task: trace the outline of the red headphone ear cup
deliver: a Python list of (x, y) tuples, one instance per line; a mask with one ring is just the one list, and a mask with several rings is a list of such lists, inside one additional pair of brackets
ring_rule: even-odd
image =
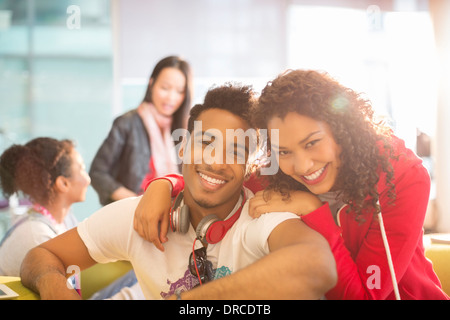
[(224, 237), (229, 229), (232, 227), (239, 217), (242, 209), (245, 203), (245, 192), (244, 194), (242, 203), (239, 209), (234, 213), (232, 217), (226, 220), (221, 220), (218, 216), (213, 214), (205, 217), (200, 221), (196, 229), (196, 234), (197, 238), (201, 240), (206, 240), (210, 244), (214, 244), (220, 242)]
[(206, 241), (210, 244), (214, 244), (220, 242), (224, 237), (229, 229), (226, 224), (225, 221), (216, 221), (209, 227), (206, 233)]
[(212, 244), (214, 243), (209, 242), (207, 238), (207, 236), (209, 229), (215, 225), (216, 223), (222, 221), (216, 215), (212, 214), (205, 217), (201, 220), (197, 226), (196, 231), (196, 235), (198, 239), (202, 240), (206, 240), (208, 243)]
[(222, 240), (230, 228), (232, 227), (239, 217), (243, 206), (245, 202), (244, 201), (239, 210), (230, 218), (226, 220), (221, 220), (216, 216), (216, 220), (211, 223), (205, 231), (205, 235), (206, 241), (210, 244), (214, 244)]

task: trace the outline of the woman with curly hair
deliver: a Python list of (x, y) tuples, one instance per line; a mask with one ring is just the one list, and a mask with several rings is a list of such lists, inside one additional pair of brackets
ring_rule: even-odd
[(90, 181), (82, 158), (70, 140), (57, 140), (52, 138), (42, 137), (34, 139), (23, 145), (14, 145), (4, 151), (0, 158), (0, 184), (3, 194), (8, 197), (15, 193), (20, 193), (30, 200), (32, 205), (25, 216), (14, 222), (0, 243), (0, 275), (19, 276), (21, 263), (28, 250), (60, 234), (77, 225), (76, 219), (71, 212), (71, 207), (73, 203), (84, 201)]
[(278, 144), (272, 143), (271, 149), (276, 155), (280, 170), (274, 176), (267, 176), (269, 187), (255, 196), (251, 201), (251, 207), (254, 217), (270, 211), (292, 211), (297, 213), (307, 225), (320, 233), (328, 240), (337, 264), (338, 284), (325, 295), (329, 299), (449, 299), (441, 289), (440, 283), (424, 253), (422, 241), (424, 220), (430, 192), (430, 178), (420, 159), (386, 126), (376, 120), (370, 104), (354, 91), (345, 87), (327, 75), (315, 71), (295, 70), (282, 74), (268, 84), (262, 92), (254, 116), (255, 125), (259, 128), (278, 133)]
[[(23, 260), (29, 250), (77, 226), (78, 222), (71, 210), (72, 204), (85, 201), (87, 189), (91, 181), (85, 167), (84, 161), (71, 140), (59, 140), (47, 137), (38, 137), (23, 145), (16, 144), (5, 150), (0, 158), (0, 186), (4, 195), (8, 197), (18, 192), (32, 202), (28, 212), (16, 220), (0, 241), (0, 275), (11, 276), (20, 276), (20, 268)], [(123, 276), (104, 289), (97, 292), (90, 299), (119, 299), (142, 298), (142, 293), (137, 285), (137, 279), (132, 271)], [(79, 276), (75, 275), (71, 279), (76, 287), (80, 288)]]

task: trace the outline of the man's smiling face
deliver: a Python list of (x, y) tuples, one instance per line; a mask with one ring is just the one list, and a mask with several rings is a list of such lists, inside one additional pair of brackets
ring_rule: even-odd
[(246, 164), (242, 162), (242, 157), (248, 158), (248, 140), (244, 144), (236, 137), (232, 139), (227, 139), (226, 131), (240, 129), (245, 131), (250, 128), (248, 123), (237, 115), (225, 110), (213, 108), (203, 111), (195, 121), (201, 121), (201, 130), (191, 132), (190, 140), (180, 153), (183, 157), (183, 174), (185, 182), (185, 201), (191, 202), (190, 207), (194, 205), (206, 210), (213, 209), (216, 214), (220, 215), (220, 211), (228, 214), (239, 198), (244, 180)]

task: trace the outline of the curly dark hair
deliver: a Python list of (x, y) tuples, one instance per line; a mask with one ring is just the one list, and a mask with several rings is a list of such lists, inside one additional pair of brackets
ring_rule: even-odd
[[(365, 208), (376, 208), (375, 212), (379, 212), (377, 185), (379, 178), (379, 168), (386, 173), (386, 180), (389, 186), (389, 196), (392, 202), (395, 198), (395, 191), (392, 182), (393, 170), (388, 158), (393, 157), (390, 143), (391, 129), (381, 121), (376, 121), (370, 102), (364, 99), (351, 89), (345, 87), (325, 73), (309, 70), (288, 70), (269, 83), (262, 91), (258, 104), (254, 111), (252, 120), (255, 126), (262, 129), (267, 129), (267, 123), (274, 117), (284, 118), (289, 112), (294, 112), (328, 124), (335, 140), (342, 150), (340, 157), (342, 164), (339, 171), (337, 179), (340, 195), (345, 203), (349, 205), (359, 217)], [(301, 190), (308, 191), (303, 185), (279, 170), (277, 174), (268, 177), (269, 183), (269, 188), (277, 190), (288, 196), (290, 190)], [(385, 149), (380, 148), (379, 142)]]
[(53, 186), (58, 176), (70, 177), (72, 160), (70, 155), (74, 147), (73, 141), (67, 140), (57, 140), (52, 138), (42, 137), (34, 139), (23, 145), (14, 144), (5, 151), (0, 158), (0, 186), (4, 195), (8, 197), (17, 192), (21, 192), (30, 199), (33, 203), (38, 203), (42, 205), (46, 205), (53, 199), (54, 195)]

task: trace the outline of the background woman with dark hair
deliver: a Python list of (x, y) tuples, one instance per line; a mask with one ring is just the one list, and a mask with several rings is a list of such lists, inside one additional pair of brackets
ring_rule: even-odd
[(50, 138), (36, 138), (24, 145), (13, 145), (4, 152), (0, 159), (0, 184), (3, 194), (8, 197), (15, 193), (20, 193), (29, 199), (32, 205), (28, 213), (13, 224), (0, 243), (0, 275), (19, 276), (21, 263), (28, 250), (76, 226), (77, 222), (70, 210), (73, 203), (84, 201), (87, 189), (90, 183), (90, 179), (85, 169), (84, 162), (71, 141), (67, 140), (57, 140)]
[(192, 81), (191, 68), (186, 61), (176, 56), (170, 56), (159, 61), (152, 72), (143, 102), (135, 109), (129, 111), (115, 119), (108, 135), (99, 149), (92, 163), (89, 173), (92, 180), (92, 185), (99, 195), (101, 204), (105, 205), (113, 201), (142, 193), (142, 185), (150, 179), (179, 171), (172, 135), (173, 131), (179, 128), (186, 128), (187, 116), (191, 105), (192, 93)]

